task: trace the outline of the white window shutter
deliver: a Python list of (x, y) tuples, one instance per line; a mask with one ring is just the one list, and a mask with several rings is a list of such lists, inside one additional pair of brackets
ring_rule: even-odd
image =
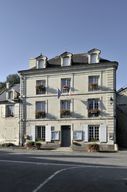
[(14, 115), (17, 119), (19, 116), (19, 105), (15, 105), (14, 108)]
[(98, 86), (101, 87), (101, 76), (99, 74), (98, 81)]
[(6, 92), (6, 100), (8, 100), (9, 94), (10, 93)]
[(45, 129), (46, 138), (45, 136), (46, 142), (51, 142), (51, 125), (46, 125), (46, 131)]
[(1, 108), (1, 117), (6, 117), (6, 105), (2, 105)]
[(31, 130), (32, 141), (35, 141), (35, 126), (33, 126), (32, 125)]
[(107, 128), (106, 124), (101, 124), (99, 128), (99, 138), (100, 142), (104, 143), (107, 142)]
[(83, 126), (82, 124), (82, 129), (84, 133), (84, 141), (87, 142), (88, 142), (88, 126), (89, 125), (85, 124)]

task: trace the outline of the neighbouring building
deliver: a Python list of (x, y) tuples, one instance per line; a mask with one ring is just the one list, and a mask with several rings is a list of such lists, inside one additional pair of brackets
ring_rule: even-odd
[(116, 138), (116, 71), (119, 64), (115, 61), (111, 61), (103, 59), (100, 56), (101, 51), (97, 49), (93, 49), (85, 53), (73, 54), (69, 52), (65, 52), (62, 54), (51, 59), (49, 59), (45, 56), (41, 55), (29, 60), (29, 69), (25, 70), (19, 71), (21, 86), (20, 84), (21, 97), (22, 103), (20, 107), (21, 118), (20, 120), (21, 134), (21, 139), (20, 143), (24, 142), (24, 138), (29, 138), (34, 141), (40, 139), (42, 143), (47, 144), (51, 143), (56, 145), (59, 147), (68, 147), (80, 144), (81, 148), (90, 143), (97, 142), (102, 150), (115, 150)]
[(127, 148), (127, 87), (123, 88), (121, 88), (121, 89), (117, 91), (117, 142), (120, 148), (121, 147)]
[(20, 104), (19, 106), (20, 100), (19, 102), (20, 89), (20, 85), (18, 84), (12, 85), (14, 86), (9, 86), (9, 83), (6, 84), (6, 88), (0, 95), (0, 144), (9, 143), (11, 143), (15, 145), (19, 145), (19, 109)]

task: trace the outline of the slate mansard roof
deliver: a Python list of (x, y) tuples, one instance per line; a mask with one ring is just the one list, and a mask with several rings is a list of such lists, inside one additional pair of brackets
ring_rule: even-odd
[(0, 95), (0, 103), (7, 101), (6, 98), (6, 93), (7, 91), (12, 89), (16, 91), (18, 93), (20, 93), (20, 84), (15, 84), (11, 86), (10, 87), (9, 89), (5, 88), (5, 89)]
[[(92, 52), (94, 54), (95, 52), (99, 52), (100, 55), (101, 51), (95, 48), (91, 50), (86, 53), (83, 53), (73, 54), (69, 52), (65, 52), (57, 56), (50, 59), (47, 59), (46, 64), (46, 69), (42, 69), (45, 70), (49, 68), (60, 68), (61, 66), (61, 57), (66, 57), (67, 55), (71, 55), (71, 66), (66, 66), (68, 67), (75, 66), (79, 67), (77, 66), (85, 65), (89, 64), (89, 56)], [(107, 63), (105, 64), (110, 63), (115, 63), (117, 68), (118, 63), (115, 61), (110, 61), (106, 59), (104, 59), (100, 57), (99, 58), (99, 63), (102, 64)], [(41, 70), (34, 67), (26, 70), (17, 71), (20, 73), (32, 71), (37, 70)], [(39, 59), (44, 56), (41, 54), (34, 59)]]

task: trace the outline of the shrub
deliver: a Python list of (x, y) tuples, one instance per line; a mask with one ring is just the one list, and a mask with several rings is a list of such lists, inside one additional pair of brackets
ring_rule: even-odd
[(36, 142), (35, 145), (37, 149), (40, 149), (41, 147), (41, 142)]
[(12, 143), (11, 143), (4, 143), (0, 146), (5, 147), (12, 147), (16, 145)]
[(26, 143), (26, 147), (30, 148), (34, 147), (35, 143), (34, 141), (29, 141)]

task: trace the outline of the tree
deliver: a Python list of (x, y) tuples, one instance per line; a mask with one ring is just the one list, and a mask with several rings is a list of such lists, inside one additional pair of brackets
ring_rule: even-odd
[(20, 83), (20, 79), (18, 75), (19, 74), (11, 74), (7, 76), (7, 78), (6, 82), (9, 82), (11, 84), (9, 85)]
[(10, 85), (16, 84), (20, 83), (20, 79), (18, 75), (19, 74), (11, 74), (9, 75), (8, 75), (6, 79), (8, 79), (4, 82), (0, 82), (0, 92), (2, 92), (6, 87), (6, 82), (9, 82)]

